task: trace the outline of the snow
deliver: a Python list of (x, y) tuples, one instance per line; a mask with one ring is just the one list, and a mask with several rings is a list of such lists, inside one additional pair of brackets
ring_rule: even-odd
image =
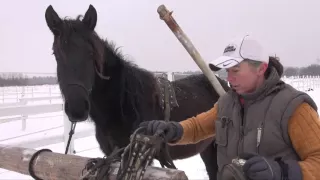
[[(30, 116), (26, 118), (26, 129), (22, 128), (21, 120), (8, 122), (0, 124), (0, 144), (9, 144), (32, 141), (34, 139), (63, 134), (63, 112), (57, 112), (55, 113), (49, 113)], [(60, 92), (58, 86), (38, 86), (36, 87), (8, 87), (0, 89), (0, 108), (4, 104), (17, 102), (22, 98), (56, 96), (60, 96)], [(208, 179), (204, 165), (199, 155), (197, 155), (187, 159), (174, 161), (174, 162), (178, 169), (185, 171), (189, 179), (195, 179), (200, 180)], [(104, 157), (98, 146), (98, 144), (94, 136), (88, 136), (88, 137), (77, 139), (74, 142), (75, 150), (77, 155), (88, 157)], [(285, 81), (291, 84), (301, 90), (306, 90), (311, 88), (315, 91), (308, 91), (308, 93), (320, 107), (320, 96), (316, 95), (320, 93), (320, 81), (317, 77), (316, 79), (286, 79)], [(0, 180), (5, 179), (32, 179), (31, 177), (3, 169), (0, 169)], [(41, 147), (37, 147), (36, 149), (48, 148), (55, 152), (64, 153), (64, 142), (59, 143)], [(28, 101), (26, 105), (44, 104), (53, 103), (62, 103), (62, 99), (54, 99), (53, 101), (45, 100), (34, 102), (30, 102)], [(76, 131), (94, 127), (90, 122), (84, 122), (77, 125)], [(13, 117), (0, 117), (0, 123), (2, 119), (11, 118)], [(160, 167), (159, 161), (155, 161), (156, 166)]]

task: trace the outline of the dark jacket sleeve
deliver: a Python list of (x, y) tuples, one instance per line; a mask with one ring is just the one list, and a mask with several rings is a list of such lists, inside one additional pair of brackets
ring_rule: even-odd
[(216, 102), (213, 108), (196, 116), (192, 117), (180, 122), (183, 128), (183, 135), (181, 139), (177, 142), (173, 144), (193, 144), (205, 139), (212, 137), (215, 135), (215, 121), (217, 118), (217, 110), (218, 106)]
[(294, 148), (301, 159), (301, 161), (288, 163), (289, 165), (289, 175), (293, 176), (289, 179), (318, 180), (320, 180), (320, 123), (319, 119), (318, 114), (313, 108), (306, 103), (303, 103), (296, 109), (292, 117), (290, 118), (288, 126), (288, 130), (291, 141)]

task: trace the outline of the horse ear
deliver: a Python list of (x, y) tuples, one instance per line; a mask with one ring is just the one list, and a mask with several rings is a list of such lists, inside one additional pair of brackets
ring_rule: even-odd
[(90, 4), (90, 5), (82, 21), (89, 29), (93, 31), (96, 25), (97, 21), (97, 12), (95, 8)]
[(51, 30), (54, 35), (59, 35), (59, 28), (62, 21), (51, 5), (49, 5), (46, 10), (45, 14), (45, 18), (48, 26), (50, 30)]

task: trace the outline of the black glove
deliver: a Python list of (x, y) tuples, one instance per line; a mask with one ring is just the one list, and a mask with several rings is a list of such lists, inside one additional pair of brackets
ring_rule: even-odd
[(139, 127), (145, 127), (146, 129), (146, 133), (149, 135), (153, 135), (157, 133), (163, 133), (167, 142), (172, 143), (176, 142), (176, 141), (180, 140), (183, 134), (183, 127), (179, 124), (181, 123), (170, 121), (171, 122), (167, 122), (162, 120), (153, 120), (151, 121), (145, 121), (141, 123), (140, 123)]
[(246, 160), (246, 162), (243, 166), (243, 170), (248, 179), (253, 180), (281, 180), (282, 178), (282, 170), (278, 162), (277, 161), (268, 159), (257, 154), (251, 153), (245, 153), (241, 155), (238, 157)]

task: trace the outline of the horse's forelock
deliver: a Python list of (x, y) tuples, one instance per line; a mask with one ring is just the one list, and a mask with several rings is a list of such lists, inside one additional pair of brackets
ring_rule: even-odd
[[(82, 26), (77, 23), (81, 23), (81, 15), (77, 16), (76, 20), (68, 20), (68, 17), (65, 17), (64, 21), (64, 25), (62, 29), (61, 30), (61, 34), (63, 35), (55, 36), (55, 43), (53, 44), (53, 48), (54, 52), (60, 56), (61, 58), (66, 59), (66, 58), (65, 54), (61, 46), (63, 40), (63, 36), (67, 36), (73, 32), (70, 32), (76, 30), (74, 29), (78, 29)], [(94, 50), (94, 60), (100, 72), (104, 71), (103, 70), (104, 58), (103, 60), (104, 54), (104, 42), (97, 36), (95, 32), (93, 32), (88, 36), (87, 43), (88, 43), (92, 45)], [(77, 31), (80, 32), (82, 31)]]
[(55, 54), (59, 57), (61, 57), (64, 61), (66, 58), (66, 56), (63, 50), (62, 51), (61, 42), (62, 41), (60, 36), (56, 36), (58, 37), (55, 37), (55, 41), (53, 45), (53, 50)]

